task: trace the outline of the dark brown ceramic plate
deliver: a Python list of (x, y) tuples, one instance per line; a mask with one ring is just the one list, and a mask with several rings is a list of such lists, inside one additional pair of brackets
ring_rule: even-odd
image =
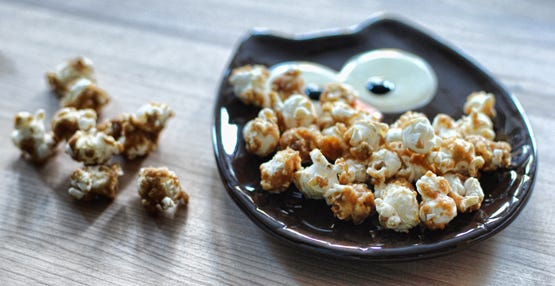
[[(310, 35), (288, 37), (265, 31), (255, 31), (241, 42), (223, 76), (214, 110), (213, 143), (216, 159), (222, 179), (230, 195), (245, 213), (258, 225), (273, 235), (304, 248), (338, 256), (378, 261), (393, 261), (410, 260), (446, 254), (463, 248), (493, 235), (508, 225), (524, 207), (531, 193), (534, 184), (537, 163), (536, 147), (532, 131), (521, 106), (513, 96), (484, 70), (452, 47), (407, 23), (392, 17), (380, 16), (369, 20), (354, 28)], [(393, 232), (380, 227), (375, 216), (368, 219), (361, 225), (355, 226), (351, 223), (336, 220), (323, 200), (305, 200), (294, 187), (282, 194), (276, 195), (262, 191), (260, 185), (259, 165), (270, 158), (262, 159), (246, 153), (242, 139), (241, 130), (246, 122), (256, 116), (258, 109), (245, 105), (234, 96), (227, 79), (231, 69), (247, 64), (263, 64), (269, 66), (286, 61), (311, 61), (339, 70), (353, 55), (379, 48), (393, 48), (405, 50), (424, 58), (436, 72), (439, 84), (437, 94), (429, 104), (417, 110), (431, 117), (440, 112), (448, 114), (456, 118), (461, 116), (463, 103), (470, 92), (484, 90), (496, 94), (496, 106), (497, 116), (494, 121), (498, 140), (507, 140), (512, 146), (512, 163), (509, 169), (483, 174), (481, 181), (486, 197), (480, 210), (472, 213), (459, 215), (442, 231), (431, 231), (421, 228), (414, 229), (408, 234)], [(400, 114), (386, 114), (385, 121), (390, 122)]]

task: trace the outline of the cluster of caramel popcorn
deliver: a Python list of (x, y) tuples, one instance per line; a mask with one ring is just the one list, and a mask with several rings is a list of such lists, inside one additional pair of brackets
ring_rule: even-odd
[(158, 211), (158, 209), (166, 210), (175, 207), (178, 203), (187, 204), (190, 197), (183, 190), (175, 173), (164, 167), (158, 168), (148, 167), (146, 168), (141, 168), (138, 178), (139, 194), (140, 195), (142, 204), (148, 212), (153, 213)]
[[(129, 159), (146, 156), (156, 148), (161, 131), (165, 128), (167, 122), (174, 114), (168, 105), (161, 103), (150, 103), (143, 105), (136, 113), (124, 114), (97, 125), (98, 114), (109, 99), (106, 93), (97, 87), (92, 61), (84, 57), (78, 57), (56, 67), (55, 71), (46, 73), (52, 91), (61, 99), (62, 108), (51, 119), (51, 131), (46, 131), (44, 124), (45, 113), (40, 109), (35, 116), (26, 112), (16, 114), (12, 136), (13, 143), (22, 151), (23, 157), (35, 163), (41, 164), (54, 154), (59, 143), (66, 140), (65, 152), (74, 160), (83, 163), (83, 167), (74, 171), (70, 178), (69, 195), (77, 200), (89, 201), (97, 197), (115, 198), (118, 190), (118, 177), (124, 174), (118, 163), (109, 164), (113, 157), (120, 154)], [(153, 206), (159, 205), (164, 210), (173, 205), (178, 198), (186, 202), (185, 196), (174, 173), (166, 169), (150, 173), (147, 168), (139, 177), (140, 193), (144, 206), (149, 212), (153, 211)], [(147, 187), (140, 182), (146, 177), (152, 182), (158, 178), (164, 185)], [(166, 194), (159, 202), (155, 193)]]
[(270, 78), (270, 72), (262, 65), (250, 65), (233, 69), (229, 79), (235, 94), (244, 103), (262, 108), (258, 116), (244, 125), (243, 134), (246, 151), (262, 157), (274, 156), (260, 166), (262, 189), (272, 193), (284, 192), (293, 184), (308, 199), (324, 199), (338, 219), (360, 224), (376, 210), (381, 226), (399, 232), (406, 232), (420, 224), (430, 229), (443, 229), (459, 213), (474, 211), (480, 208), (485, 195), (478, 180), (480, 172), (509, 167), (511, 160), (511, 146), (506, 142), (496, 140), (492, 119), (495, 115), (495, 96), (484, 91), (470, 94), (463, 108), (465, 115), (457, 121), (446, 114), (439, 114), (431, 121), (422, 113), (408, 111), (390, 125), (381, 122), (381, 114), (358, 100), (356, 91), (344, 83), (330, 83), (325, 86), (318, 101), (311, 100), (304, 92), (304, 84), (300, 70), (291, 70), (281, 75)]

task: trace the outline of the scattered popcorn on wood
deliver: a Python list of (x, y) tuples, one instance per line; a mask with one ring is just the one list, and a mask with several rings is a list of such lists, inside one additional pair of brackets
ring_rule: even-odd
[(67, 107), (59, 110), (54, 116), (51, 122), (51, 127), (54, 134), (58, 140), (68, 140), (76, 131), (80, 130), (84, 131), (88, 131), (96, 127), (97, 116), (96, 112), (92, 109), (81, 109), (79, 110), (71, 107)]
[(96, 165), (103, 164), (110, 160), (113, 156), (123, 152), (123, 146), (112, 137), (103, 132), (98, 131), (95, 129), (88, 131), (77, 131), (68, 141), (66, 145), (66, 153), (70, 155), (75, 160), (83, 163), (86, 165)]
[(70, 187), (67, 193), (76, 200), (89, 201), (94, 199), (99, 196), (110, 199), (114, 199), (117, 194), (118, 188), (118, 177), (123, 175), (123, 172), (119, 164), (113, 164), (109, 166), (105, 165), (86, 166), (78, 169), (73, 172), (70, 179)]
[(182, 188), (179, 180), (176, 174), (172, 171), (165, 167), (156, 168), (152, 167), (147, 167), (140, 170), (137, 181), (138, 185), (138, 192), (141, 198), (141, 203), (148, 213), (155, 213), (161, 210), (167, 210), (175, 207), (180, 204), (187, 205), (189, 200), (189, 196)]
[(40, 164), (43, 163), (56, 152), (57, 142), (56, 138), (52, 132), (48, 132), (45, 130), (44, 121), (45, 114), (44, 110), (40, 109), (33, 115), (27, 112), (21, 112), (17, 113), (14, 119), (14, 130), (11, 134), (12, 141), (16, 147), (20, 149), (24, 158), (34, 163)]
[(95, 83), (94, 69), (93, 62), (89, 59), (85, 57), (76, 57), (58, 65), (55, 67), (54, 71), (47, 73), (47, 79), (50, 86), (57, 96), (61, 98), (69, 91), (72, 82), (80, 78), (85, 78)]
[(61, 106), (66, 107), (73, 107), (77, 109), (85, 109), (89, 108), (95, 110), (98, 114), (104, 106), (110, 102), (110, 98), (106, 92), (98, 87), (94, 82), (87, 78), (80, 78), (71, 83), (68, 91), (61, 99)]

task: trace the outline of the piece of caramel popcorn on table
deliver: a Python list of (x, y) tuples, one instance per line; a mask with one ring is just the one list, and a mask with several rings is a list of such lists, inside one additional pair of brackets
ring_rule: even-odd
[(94, 69), (93, 62), (89, 59), (85, 57), (76, 57), (55, 67), (54, 71), (47, 73), (47, 79), (50, 86), (57, 96), (62, 97), (69, 91), (71, 83), (80, 78), (85, 78), (95, 83)]
[(88, 131), (77, 131), (68, 141), (66, 147), (66, 153), (70, 155), (75, 160), (83, 163), (86, 165), (96, 165), (103, 164), (110, 160), (113, 156), (122, 152), (123, 146), (112, 137), (103, 132), (98, 131), (95, 129)]
[(94, 82), (87, 78), (81, 78), (76, 80), (70, 84), (69, 89), (66, 93), (61, 99), (61, 105), (64, 107), (73, 107), (77, 109), (84, 109), (89, 108), (95, 110), (98, 114), (104, 106), (109, 103), (110, 99), (109, 95), (103, 90), (98, 87)]
[(24, 158), (38, 164), (43, 163), (51, 156), (55, 153), (58, 141), (52, 132), (46, 132), (44, 124), (44, 119), (45, 115), (44, 110), (40, 109), (33, 115), (27, 112), (21, 112), (17, 113), (14, 119), (14, 130), (11, 134), (11, 138), (14, 145), (20, 149)]
[(67, 107), (59, 110), (54, 116), (51, 122), (51, 127), (54, 134), (58, 140), (68, 140), (77, 130), (87, 131), (96, 127), (97, 115), (95, 111), (91, 109), (76, 109), (71, 107)]
[(70, 196), (77, 200), (85, 201), (89, 201), (99, 196), (111, 199), (114, 199), (117, 194), (118, 188), (118, 177), (124, 174), (121, 168), (118, 164), (112, 164), (111, 166), (103, 165), (87, 166), (78, 169), (73, 172), (70, 179), (70, 187), (68, 191)]
[(172, 171), (165, 167), (156, 168), (154, 167), (147, 167), (140, 170), (137, 181), (138, 185), (138, 192), (141, 198), (141, 203), (149, 213), (154, 213), (160, 210), (167, 210), (180, 204), (187, 205), (189, 198), (188, 194), (181, 187), (180, 182), (176, 174)]

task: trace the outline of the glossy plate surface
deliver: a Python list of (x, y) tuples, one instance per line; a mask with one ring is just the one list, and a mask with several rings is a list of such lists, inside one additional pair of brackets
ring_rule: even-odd
[[(393, 261), (410, 260), (441, 255), (463, 248), (493, 235), (508, 225), (524, 207), (532, 191), (537, 166), (536, 147), (533, 135), (522, 108), (515, 98), (485, 71), (459, 52), (432, 36), (403, 21), (387, 16), (379, 16), (353, 28), (302, 36), (283, 36), (265, 31), (255, 31), (241, 42), (224, 73), (218, 93), (214, 112), (213, 143), (216, 159), (222, 179), (229, 194), (240, 207), (256, 224), (276, 236), (303, 248), (344, 257), (378, 261)], [(483, 174), (480, 180), (485, 193), (485, 199), (480, 210), (467, 214), (459, 214), (443, 231), (431, 231), (418, 227), (407, 234), (382, 229), (378, 224), (376, 213), (361, 225), (355, 226), (351, 223), (336, 220), (323, 200), (305, 200), (293, 186), (283, 194), (275, 195), (262, 191), (260, 185), (259, 165), (270, 158), (259, 158), (246, 152), (241, 133), (244, 124), (257, 115), (258, 108), (245, 105), (234, 96), (227, 79), (232, 68), (248, 64), (263, 64), (268, 66), (287, 61), (306, 61), (315, 62), (339, 71), (350, 58), (360, 53), (379, 48), (393, 48), (408, 51), (425, 59), (436, 72), (438, 81), (437, 94), (429, 104), (416, 110), (426, 114), (431, 118), (441, 112), (459, 119), (467, 95), (474, 91), (484, 90), (495, 94), (497, 117), (493, 120), (498, 140), (507, 140), (512, 147), (512, 163), (509, 169)], [(401, 114), (384, 114), (384, 121), (390, 123)]]

